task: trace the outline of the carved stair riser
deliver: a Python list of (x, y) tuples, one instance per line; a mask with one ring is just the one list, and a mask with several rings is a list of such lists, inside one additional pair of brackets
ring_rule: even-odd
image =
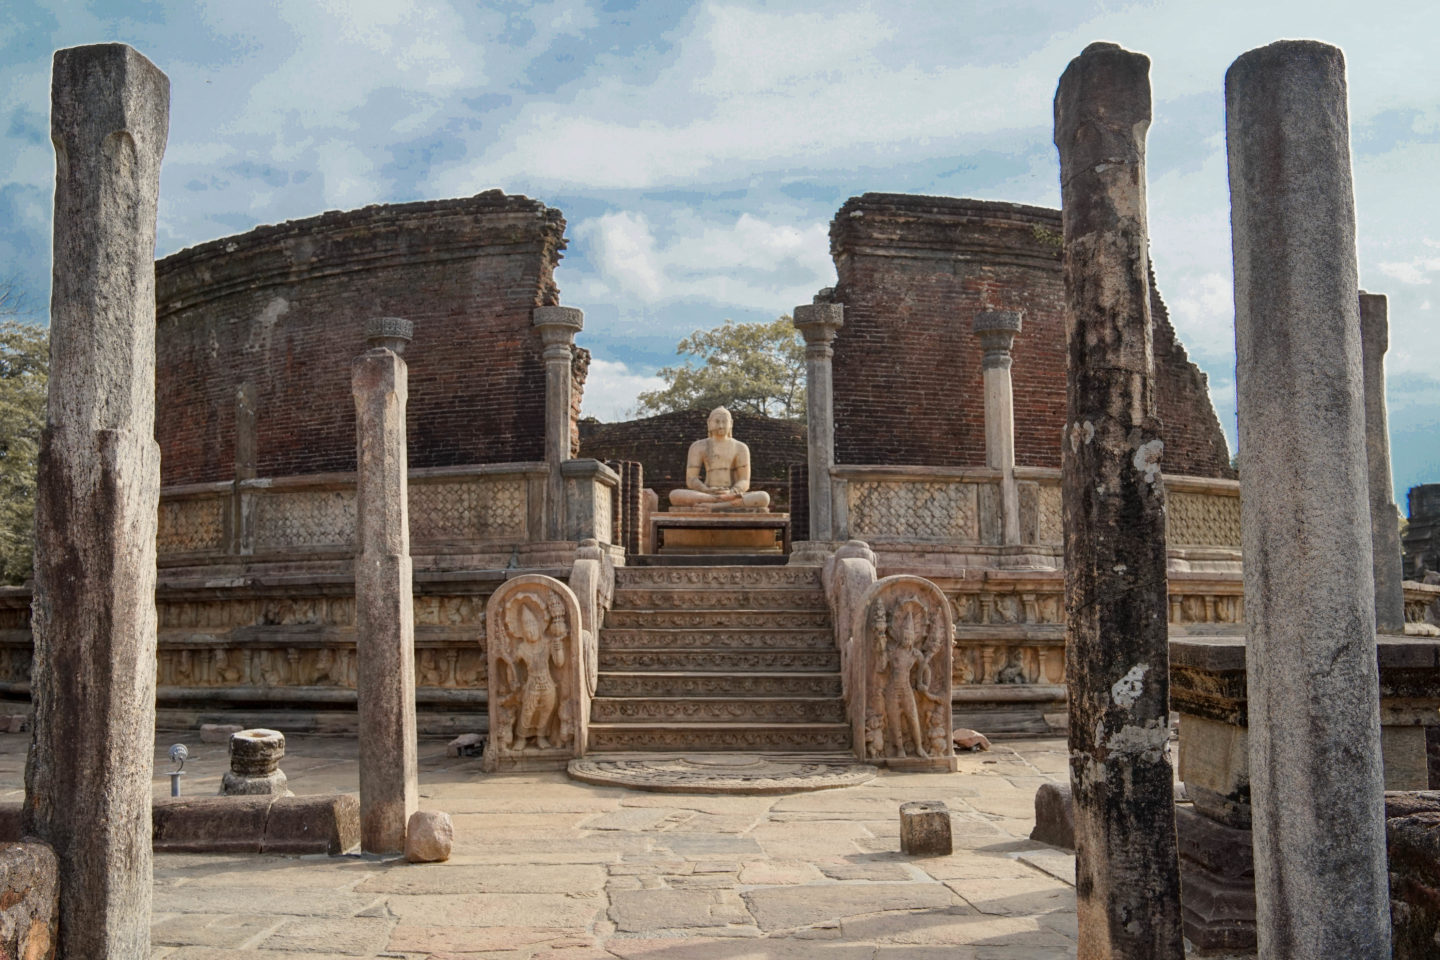
[(723, 674), (669, 673), (654, 672), (650, 673), (601, 673), (597, 695), (603, 697), (650, 697), (667, 696), (712, 697), (742, 696), (751, 697), (839, 697), (842, 691), (842, 681), (838, 674)]
[(848, 751), (851, 747), (850, 727), (844, 724), (786, 725), (755, 727), (699, 724), (689, 727), (670, 725), (649, 726), (640, 724), (610, 725), (595, 724), (590, 727), (589, 750), (594, 751), (682, 750), (689, 752), (722, 751)]
[(673, 586), (694, 589), (703, 589), (709, 587), (798, 587), (818, 589), (820, 585), (818, 569), (813, 567), (703, 567), (699, 568), (623, 567), (616, 570), (616, 588)]
[(804, 589), (724, 588), (698, 590), (686, 587), (645, 589), (617, 588), (614, 599), (614, 610), (698, 610), (793, 611), (826, 609), (825, 597), (818, 590), (811, 588)]
[(786, 649), (833, 650), (836, 644), (830, 632), (817, 629), (787, 630), (678, 630), (602, 629), (600, 650), (661, 649), (681, 650), (692, 649), (712, 650), (735, 649)]
[(806, 611), (767, 610), (759, 611), (700, 610), (694, 611), (620, 609), (612, 609), (606, 616), (605, 628), (708, 629), (830, 629), (830, 617), (828, 611), (821, 609)]
[(600, 671), (604, 671), (739, 672), (750, 671), (771, 672), (780, 671), (839, 672), (839, 652), (766, 650), (736, 651), (659, 651), (605, 651), (600, 654)]
[(719, 699), (677, 698), (640, 699), (636, 698), (616, 699), (600, 697), (592, 701), (591, 720), (596, 723), (621, 722), (676, 722), (777, 723), (843, 723), (845, 719), (844, 704), (837, 699), (810, 699), (790, 698), (772, 699), (750, 698)]

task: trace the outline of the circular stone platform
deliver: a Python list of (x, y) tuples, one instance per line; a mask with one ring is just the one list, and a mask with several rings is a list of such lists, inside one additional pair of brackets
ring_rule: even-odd
[(867, 782), (877, 776), (877, 768), (842, 757), (788, 756), (724, 753), (700, 754), (601, 754), (572, 760), (567, 767), (569, 777), (592, 784), (670, 793), (775, 794), (847, 787)]

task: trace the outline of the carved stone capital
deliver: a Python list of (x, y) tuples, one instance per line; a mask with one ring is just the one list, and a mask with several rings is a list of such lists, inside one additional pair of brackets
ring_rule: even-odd
[(1022, 329), (1023, 311), (992, 310), (977, 313), (974, 319), (974, 329), (984, 350), (983, 361), (984, 368), (1007, 367), (1011, 364), (1011, 351), (1015, 335)]
[(412, 321), (397, 317), (375, 317), (366, 320), (364, 326), (364, 336), (369, 347), (389, 349), (397, 354), (402, 354), (406, 345), (413, 339), (414, 325)]
[(801, 333), (810, 349), (821, 348), (826, 356), (830, 355), (830, 344), (843, 324), (843, 304), (833, 303), (800, 305), (794, 308), (792, 323)]
[(544, 355), (547, 360), (558, 359), (570, 360), (575, 336), (583, 327), (583, 311), (577, 308), (558, 306), (544, 306), (534, 308), (532, 315), (532, 323), (539, 331), (546, 349)]

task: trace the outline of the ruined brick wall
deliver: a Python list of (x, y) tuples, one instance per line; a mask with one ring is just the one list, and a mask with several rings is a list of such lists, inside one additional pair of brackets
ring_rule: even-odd
[(411, 467), (543, 460), (545, 381), (540, 340), (530, 324), (533, 307), (559, 302), (552, 272), (565, 245), (562, 214), (537, 201), (492, 191), (471, 198), (380, 206), (268, 226), (183, 251), (157, 262), (157, 428), (164, 484), (225, 480), (235, 477), (236, 395), (247, 384), (255, 401), (254, 472), (263, 478), (355, 469), (355, 415), (349, 364), (364, 348), (363, 321), (370, 316), (395, 315), (415, 321), (415, 338), (404, 354), (409, 366), (408, 442)]
[(1407, 528), (1403, 537), (1404, 575), (1406, 579), (1421, 580), (1427, 572), (1440, 572), (1440, 483), (1414, 486), (1409, 489), (1407, 497)]
[[(657, 491), (664, 509), (668, 492), (685, 485), (686, 458), (690, 444), (705, 437), (708, 411), (684, 411), (624, 422), (603, 423), (590, 419), (580, 421), (581, 456), (605, 461), (624, 460), (641, 462), (645, 486)], [(752, 470), (751, 488), (764, 490), (771, 495), (773, 509), (785, 509), (789, 495), (788, 466), (806, 461), (807, 453), (805, 424), (800, 422), (735, 413), (734, 436), (747, 444), (751, 452)]]
[[(1024, 328), (1014, 341), (1012, 374), (1015, 404), (1016, 458), (1020, 465), (1058, 468), (1066, 401), (1064, 297), (1059, 211), (1009, 203), (885, 194), (869, 194), (847, 201), (831, 224), (831, 245), (839, 279), (833, 298), (845, 304), (845, 324), (834, 341), (834, 392), (837, 463), (979, 466), (985, 463), (982, 350), (972, 330), (974, 314), (985, 309), (1024, 310)], [(1161, 306), (1156, 319), (1157, 404), (1164, 427), (1166, 472), (1202, 476), (1231, 476), (1225, 442), (1205, 388), (1204, 375), (1188, 361)]]

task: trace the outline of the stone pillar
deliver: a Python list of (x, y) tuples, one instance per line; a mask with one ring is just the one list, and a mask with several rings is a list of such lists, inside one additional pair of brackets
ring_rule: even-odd
[(1388, 349), (1388, 302), (1386, 296), (1361, 292), (1359, 300), (1364, 394), (1366, 448), (1377, 628), (1381, 634), (1403, 635), (1405, 620), (1402, 565), (1403, 561), (1398, 525), (1398, 511), (1394, 503), (1385, 390), (1384, 356)]
[(546, 371), (545, 447), (548, 472), (546, 494), (544, 538), (552, 541), (564, 539), (565, 516), (564, 485), (560, 465), (570, 458), (572, 369), (575, 335), (583, 328), (583, 312), (575, 307), (544, 306), (533, 309), (533, 324), (540, 332), (544, 348), (543, 355)]
[(808, 477), (808, 540), (829, 542), (835, 538), (833, 511), (831, 468), (834, 463), (834, 435), (832, 369), (833, 341), (839, 328), (843, 326), (843, 305), (834, 302), (796, 306), (793, 313), (793, 322), (806, 341)]
[(1249, 750), (1259, 949), (1262, 957), (1389, 958), (1390, 931), (1365, 430), (1354, 210), (1343, 55), (1339, 49), (1316, 41), (1282, 41), (1242, 54), (1227, 71), (1225, 87), (1235, 282), (1239, 443), (1250, 730)]
[(1018, 490), (1014, 476), (1015, 456), (1013, 397), (1010, 369), (1012, 361), (1011, 353), (1014, 337), (1022, 327), (1022, 313), (1018, 311), (982, 311), (974, 317), (974, 329), (984, 350), (983, 357), (985, 396), (986, 458), (988, 468), (1001, 470), (1001, 501), (1004, 545), (1017, 545), (1021, 542), (1020, 531)]
[(34, 601), (34, 732), (26, 769), (25, 832), (53, 846), (58, 860), (62, 916), (57, 951), (68, 958), (149, 957), (152, 869), (150, 804), (154, 747), (157, 624), (155, 608), (159, 451), (154, 439), (155, 316), (154, 251), (159, 172), (168, 132), (169, 81), (159, 69), (127, 45), (105, 44), (59, 50), (54, 56), (51, 122), (56, 159), (48, 414), (38, 465)]
[(408, 818), (417, 808), (417, 750), (412, 572), (408, 531), (408, 468), (405, 424), (408, 383), (408, 367), (400, 355), (414, 330), (409, 320), (387, 317), (368, 320), (364, 331), (370, 348), (352, 363), (352, 386), (357, 412), (357, 481), (355, 570), (361, 845), (366, 853), (402, 854)]
[(1168, 730), (1167, 570), (1164, 491), (1155, 407), (1145, 190), (1145, 138), (1151, 116), (1148, 58), (1108, 43), (1094, 43), (1068, 65), (1055, 95), (1055, 141), (1060, 155), (1068, 352), (1068, 411), (1062, 454), (1071, 776), (1075, 808), (1079, 958), (1180, 960), (1184, 957), (1171, 767), (1165, 753)]

